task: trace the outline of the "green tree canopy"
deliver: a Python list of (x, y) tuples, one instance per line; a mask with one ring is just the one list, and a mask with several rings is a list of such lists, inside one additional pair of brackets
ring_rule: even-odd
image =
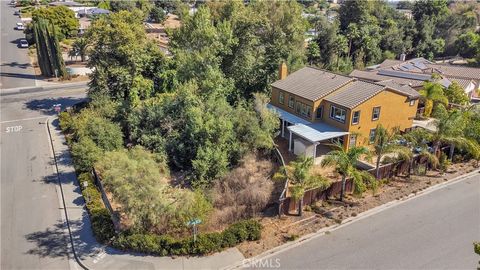
[(57, 37), (62, 41), (65, 37), (70, 38), (76, 36), (78, 32), (79, 26), (78, 20), (75, 16), (74, 12), (68, 8), (64, 6), (55, 6), (53, 7), (44, 7), (36, 9), (32, 12), (32, 19), (34, 22), (41, 18), (48, 20), (56, 27)]

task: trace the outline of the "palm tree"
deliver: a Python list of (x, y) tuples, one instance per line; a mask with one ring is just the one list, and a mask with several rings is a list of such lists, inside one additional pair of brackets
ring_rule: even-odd
[(374, 145), (374, 152), (377, 158), (376, 163), (376, 168), (375, 173), (376, 179), (379, 179), (379, 171), (380, 163), (384, 155), (389, 153), (402, 154), (402, 157), (405, 158), (407, 157), (407, 151), (404, 146), (400, 145), (396, 142), (400, 137), (397, 127), (390, 132), (380, 124), (376, 128), (375, 132)]
[(433, 108), (435, 104), (440, 103), (444, 104), (445, 106), (448, 105), (448, 100), (444, 93), (442, 85), (436, 82), (425, 82), (423, 86), (423, 89), (419, 91), (420, 94), (425, 103), (425, 110), (424, 115), (428, 117), (431, 115)]
[(479, 150), (479, 146), (475, 141), (464, 136), (464, 130), (467, 124), (467, 122), (464, 113), (458, 110), (454, 110), (449, 112), (446, 116), (440, 119), (436, 119), (434, 122), (435, 127), (435, 131), (432, 132), (431, 139), (434, 148), (434, 152), (436, 155), (442, 144), (450, 144), (450, 149), (449, 158), (452, 159), (453, 157), (455, 147), (458, 146), (464, 149), (468, 152), (475, 156)]
[(81, 37), (82, 38), (78, 38), (74, 41), (73, 46), (69, 53), (70, 56), (79, 56), (81, 57), (81, 61), (84, 62), (86, 54), (87, 54), (88, 48), (90, 45), (89, 41), (85, 38)]
[[(435, 154), (431, 153), (428, 149), (427, 143), (431, 137), (431, 133), (424, 129), (415, 129), (403, 135), (403, 138), (407, 141), (409, 146), (413, 149), (417, 151), (418, 159), (420, 163), (424, 163), (428, 166), (432, 168), (436, 168), (439, 164), (439, 160)], [(408, 177), (410, 177), (412, 171), (414, 166), (413, 162), (414, 162), (412, 151), (409, 148), (407, 153), (405, 149), (399, 152), (398, 159), (404, 161), (409, 162)]]
[(291, 196), (294, 200), (299, 201), (298, 213), (301, 217), (303, 213), (303, 201), (305, 193), (308, 189), (316, 188), (320, 188), (324, 189), (328, 188), (330, 184), (328, 180), (324, 177), (320, 175), (315, 175), (311, 174), (311, 169), (313, 166), (313, 158), (311, 157), (299, 156), (295, 161), (291, 161), (287, 166), (281, 168), (280, 172), (275, 174), (274, 179), (286, 180), (288, 174)]
[(372, 175), (366, 171), (361, 171), (356, 168), (357, 161), (361, 156), (365, 155), (370, 156), (370, 151), (365, 147), (351, 147), (347, 150), (340, 144), (335, 144), (332, 146), (336, 149), (329, 152), (323, 159), (320, 166), (335, 166), (336, 171), (342, 176), (342, 184), (341, 188), (340, 201), (343, 201), (345, 190), (346, 181), (347, 177), (352, 177), (354, 182), (354, 192), (358, 193), (362, 193), (366, 187), (365, 182), (369, 182), (373, 185), (375, 185)]

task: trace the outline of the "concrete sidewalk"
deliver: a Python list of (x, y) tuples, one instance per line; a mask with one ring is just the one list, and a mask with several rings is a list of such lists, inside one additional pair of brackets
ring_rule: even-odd
[[(178, 258), (150, 256), (142, 254), (126, 253), (98, 243), (94, 237), (91, 227), (90, 221), (78, 181), (76, 176), (68, 146), (59, 126), (58, 118), (52, 117), (48, 122), (48, 127), (50, 134), (57, 167), (60, 184), (57, 191), (61, 205), (65, 205), (66, 215), (62, 214), (68, 221), (70, 227), (72, 240), (77, 262), (84, 267), (88, 269), (220, 269), (226, 267), (244, 259), (244, 256), (239, 252), (237, 248), (232, 248), (220, 253), (204, 257), (176, 257)], [(75, 269), (81, 266), (71, 264), (71, 268)]]

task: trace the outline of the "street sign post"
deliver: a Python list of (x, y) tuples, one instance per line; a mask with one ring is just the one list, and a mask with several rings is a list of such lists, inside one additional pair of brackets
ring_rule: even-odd
[(197, 225), (202, 223), (200, 219), (194, 219), (188, 222), (187, 223), (188, 226), (192, 226), (193, 230), (193, 234), (194, 244), (196, 241), (196, 237), (198, 233), (198, 230)]

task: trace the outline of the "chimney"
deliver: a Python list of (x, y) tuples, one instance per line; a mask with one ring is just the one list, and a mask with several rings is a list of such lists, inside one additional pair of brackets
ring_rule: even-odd
[(404, 53), (400, 54), (400, 61), (403, 61), (403, 63), (406, 59), (406, 55), (407, 54)]
[(287, 67), (286, 63), (285, 62), (281, 62), (283, 63), (279, 66), (279, 80), (282, 80), (286, 78), (288, 74)]

